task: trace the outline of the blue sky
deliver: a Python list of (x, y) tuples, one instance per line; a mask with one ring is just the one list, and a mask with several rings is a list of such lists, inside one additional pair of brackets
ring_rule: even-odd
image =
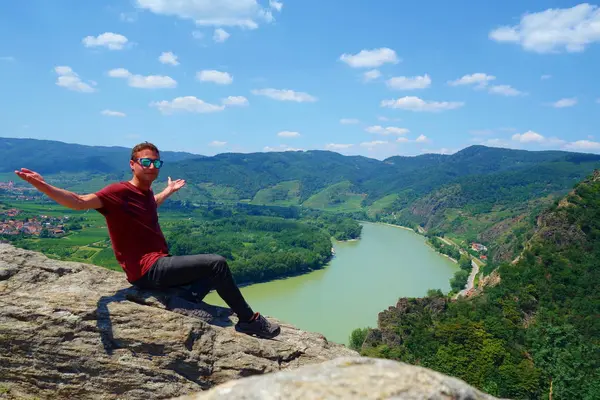
[(473, 144), (536, 150), (559, 149), (600, 153), (600, 82), (596, 76), (600, 61), (600, 9), (598, 5), (564, 1), (507, 1), (491, 3), (467, 1), (429, 1), (409, 2), (394, 0), (299, 1), (239, 0), (139, 0), (90, 2), (59, 0), (28, 0), (0, 4), (0, 75), (0, 136), (49, 139), (81, 144), (130, 146), (147, 139), (165, 150), (182, 150), (209, 155), (224, 152), (242, 152), (323, 149), (381, 159), (393, 155), (413, 155), (428, 152), (451, 153)]

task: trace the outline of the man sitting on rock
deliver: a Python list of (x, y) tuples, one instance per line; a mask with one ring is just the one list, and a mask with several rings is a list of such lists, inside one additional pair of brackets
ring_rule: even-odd
[(95, 209), (105, 217), (115, 257), (125, 272), (128, 282), (142, 289), (164, 289), (189, 285), (196, 301), (201, 301), (208, 287), (214, 288), (221, 297), (237, 315), (239, 320), (235, 327), (237, 331), (265, 338), (272, 338), (280, 334), (280, 327), (264, 318), (261, 314), (252, 310), (242, 295), (234, 280), (225, 258), (217, 255), (209, 254), (174, 256), (169, 254), (166, 241), (159, 225), (157, 207), (173, 194), (185, 185), (185, 181), (180, 179), (173, 181), (169, 176), (167, 187), (160, 193), (154, 196), (151, 186), (163, 164), (156, 146), (148, 142), (137, 144), (132, 150), (130, 164), (133, 175), (131, 180), (110, 184), (96, 193), (81, 195), (55, 187), (46, 183), (40, 174), (25, 168), (14, 172), (21, 178), (58, 203), (69, 208), (78, 210)]

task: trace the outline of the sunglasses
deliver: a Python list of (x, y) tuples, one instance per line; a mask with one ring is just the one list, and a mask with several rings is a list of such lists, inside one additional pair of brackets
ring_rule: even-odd
[(150, 165), (154, 164), (154, 167), (158, 169), (161, 168), (164, 162), (162, 160), (158, 159), (142, 158), (138, 158), (137, 160), (141, 166), (145, 167), (146, 168), (150, 167)]

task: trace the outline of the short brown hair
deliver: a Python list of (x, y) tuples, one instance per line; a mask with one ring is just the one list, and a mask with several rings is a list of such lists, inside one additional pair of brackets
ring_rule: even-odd
[(153, 151), (157, 153), (160, 157), (160, 153), (157, 147), (153, 144), (149, 142), (145, 141), (134, 146), (131, 153), (131, 160), (135, 160), (137, 152), (148, 149)]

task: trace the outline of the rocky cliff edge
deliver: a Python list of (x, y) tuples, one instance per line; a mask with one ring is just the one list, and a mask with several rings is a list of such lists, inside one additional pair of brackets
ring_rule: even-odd
[(273, 340), (256, 339), (233, 330), (235, 319), (226, 308), (204, 305), (200, 311), (191, 308), (173, 292), (138, 291), (127, 282), (123, 273), (81, 263), (57, 261), (38, 253), (0, 243), (0, 398), (21, 397), (87, 399), (153, 399), (170, 398), (208, 389), (215, 385), (234, 379), (317, 363), (341, 356), (352, 356), (358, 354), (343, 346), (329, 342), (321, 334), (302, 331), (281, 321), (282, 334)]
[(358, 357), (357, 353), (341, 345), (328, 342), (322, 334), (302, 331), (281, 321), (282, 334), (273, 340), (258, 339), (234, 332), (233, 325), (236, 321), (228, 309), (207, 305), (196, 306), (183, 302), (176, 291), (158, 292), (135, 290), (125, 279), (124, 274), (88, 264), (52, 260), (39, 253), (16, 248), (7, 244), (0, 244), (0, 399), (211, 399), (215, 398), (246, 399), (493, 399), (461, 381), (430, 370), (392, 361)]

